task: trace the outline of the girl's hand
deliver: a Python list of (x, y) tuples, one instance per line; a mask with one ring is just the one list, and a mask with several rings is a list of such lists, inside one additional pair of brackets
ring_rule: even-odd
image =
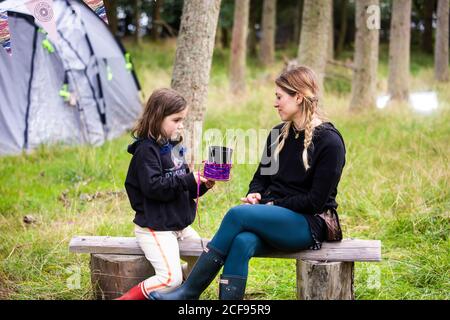
[(207, 179), (200, 175), (200, 171), (192, 173), (194, 174), (194, 176), (195, 180), (198, 185), (200, 180), (200, 183), (205, 183), (205, 185), (208, 181)]
[(207, 180), (205, 183), (206, 187), (209, 189), (210, 189), (215, 185), (215, 181), (213, 180)]
[(250, 193), (252, 194), (248, 194), (247, 197), (241, 198), (241, 201), (246, 204), (258, 204), (261, 199), (261, 194), (259, 193)]

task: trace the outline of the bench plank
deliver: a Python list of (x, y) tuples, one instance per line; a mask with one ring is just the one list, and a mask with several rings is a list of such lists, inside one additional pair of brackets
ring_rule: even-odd
[[(324, 242), (321, 250), (305, 250), (293, 253), (286, 253), (280, 252), (272, 253), (262, 256), (264, 258), (288, 258), (306, 260), (327, 261), (331, 262), (336, 261), (381, 261), (381, 240), (376, 240), (345, 239), (340, 242)], [(89, 253), (94, 254), (98, 253), (109, 254), (117, 254), (144, 255), (137, 242), (136, 238), (132, 237), (91, 236), (74, 236), (69, 245), (70, 252), (79, 253)], [(205, 238), (201, 240), (187, 240), (179, 241), (180, 253), (181, 256), (199, 256), (210, 240)]]

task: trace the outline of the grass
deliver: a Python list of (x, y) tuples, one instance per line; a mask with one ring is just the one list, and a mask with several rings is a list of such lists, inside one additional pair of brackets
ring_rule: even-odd
[[(348, 111), (349, 85), (345, 80), (326, 79), (325, 110), (345, 138), (347, 149), (347, 162), (341, 180), (337, 199), (345, 237), (382, 240), (383, 261), (379, 263), (356, 263), (355, 288), (356, 299), (450, 299), (450, 245), (448, 236), (450, 216), (449, 176), (450, 94), (447, 86), (433, 82), (432, 58), (412, 53), (413, 90), (436, 90), (441, 104), (438, 112), (428, 116), (417, 115), (403, 105), (353, 114)], [(133, 236), (132, 220), (134, 215), (129, 205), (123, 185), (130, 158), (125, 149), (131, 139), (126, 135), (97, 148), (86, 146), (43, 146), (30, 155), (0, 158), (0, 299), (92, 299), (87, 255), (70, 254), (67, 249), (70, 238), (75, 235)], [(228, 128), (269, 128), (280, 121), (272, 109), (273, 79), (282, 67), (281, 59), (271, 68), (263, 70), (255, 60), (250, 60), (246, 95), (238, 98), (228, 94), (228, 50), (215, 50), (204, 129), (217, 128), (223, 132)], [(246, 299), (295, 299), (295, 262), (283, 259), (252, 259), (250, 265)], [(234, 165), (232, 182), (219, 184), (200, 201), (200, 223), (196, 220), (193, 225), (203, 237), (211, 237), (228, 209), (238, 203), (238, 199), (245, 193), (256, 165)], [(175, 52), (175, 42), (168, 41), (155, 44), (145, 44), (138, 48), (126, 42), (133, 54), (137, 71), (147, 97), (154, 88), (170, 85), (171, 69)], [(386, 86), (387, 66), (385, 49), (381, 55), (379, 88), (381, 93)], [(217, 299), (217, 283), (213, 282), (201, 298)], [(30, 225), (22, 222), (24, 215), (35, 217), (36, 223)]]

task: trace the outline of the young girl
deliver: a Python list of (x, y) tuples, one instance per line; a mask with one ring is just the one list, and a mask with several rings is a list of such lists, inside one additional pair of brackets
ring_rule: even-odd
[(200, 196), (214, 185), (214, 181), (207, 180), (198, 173), (194, 174), (190, 170), (184, 159), (185, 150), (181, 143), (182, 139), (181, 132), (188, 110), (186, 100), (178, 93), (171, 89), (160, 89), (153, 92), (146, 106), (142, 116), (133, 130), (131, 135), (136, 139), (128, 148), (128, 152), (133, 155), (125, 182), (125, 187), (132, 207), (136, 213), (134, 221), (135, 225), (135, 234), (141, 248), (154, 268), (155, 275), (138, 284), (117, 300), (142, 300), (147, 299), (150, 292), (157, 290), (164, 292), (179, 286), (182, 282), (182, 271), (179, 254), (178, 239), (200, 238), (196, 231), (190, 226), (195, 219), (196, 205), (194, 200), (197, 196), (197, 186), (200, 181)]

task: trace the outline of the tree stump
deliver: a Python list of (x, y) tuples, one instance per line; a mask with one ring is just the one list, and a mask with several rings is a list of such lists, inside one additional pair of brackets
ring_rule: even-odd
[(103, 254), (91, 254), (91, 260), (90, 264), (91, 272), (91, 281), (95, 299), (100, 300), (110, 300), (119, 297), (140, 282), (155, 274), (153, 268), (145, 256), (139, 255), (125, 255)]
[(327, 262), (311, 261), (297, 260), (297, 298), (301, 300), (354, 300), (354, 294), (353, 283), (354, 275), (354, 262)]
[(180, 258), (186, 262), (182, 263), (183, 280), (186, 280), (193, 268), (199, 257), (197, 256), (183, 256)]
[[(145, 256), (139, 255), (91, 254), (91, 260), (90, 264), (91, 270), (91, 281), (95, 300), (111, 300), (117, 298), (142, 281), (154, 275), (155, 273), (153, 268)], [(185, 280), (188, 276), (198, 258), (199, 257), (181, 257), (186, 263), (182, 263), (183, 279)]]

